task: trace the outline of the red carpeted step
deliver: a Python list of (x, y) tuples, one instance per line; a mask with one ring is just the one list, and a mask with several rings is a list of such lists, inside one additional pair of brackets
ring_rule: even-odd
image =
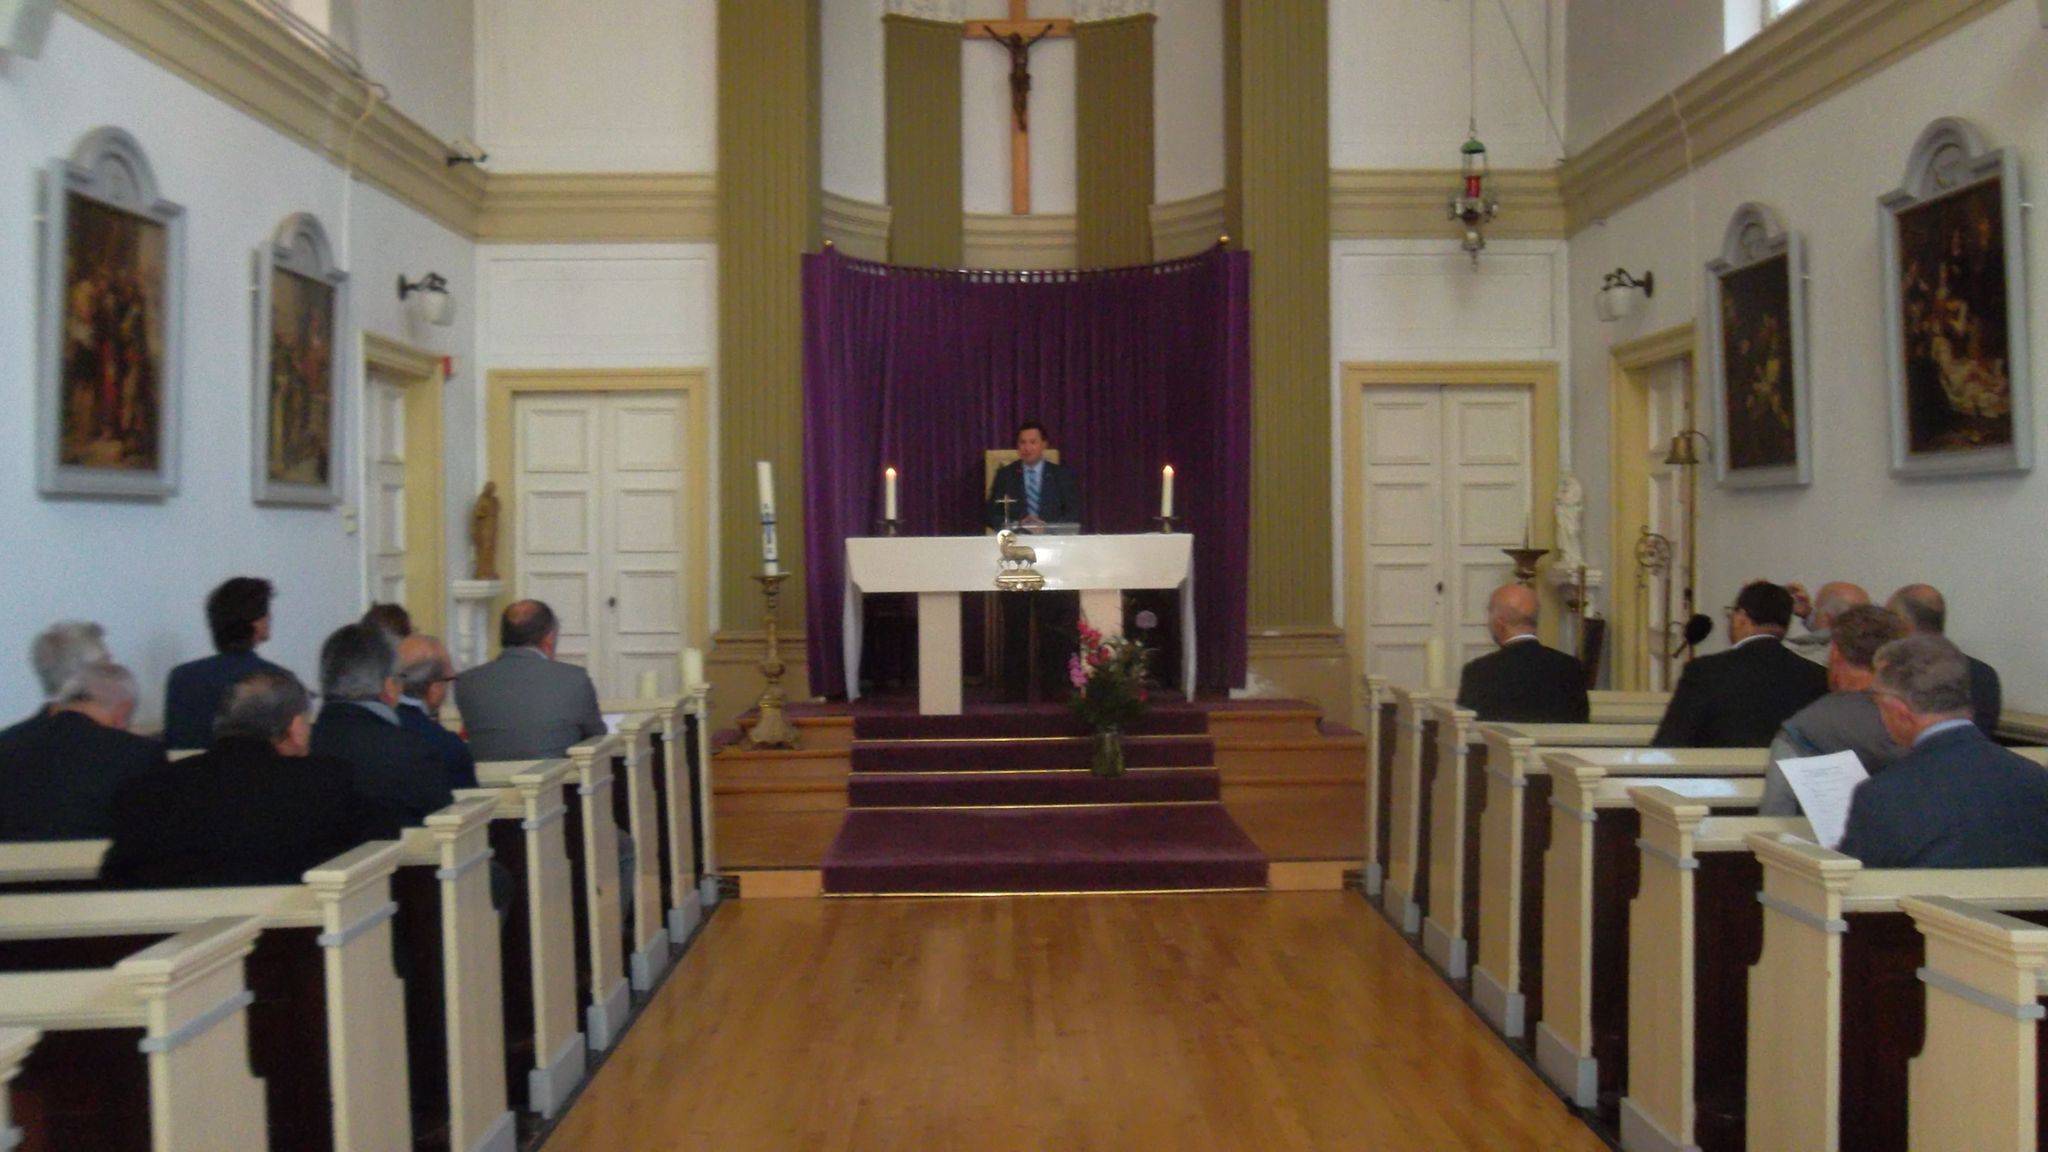
[(913, 894), (1005, 892), (1136, 891), (1265, 887), (1268, 860), (1218, 804), (1006, 809), (853, 810), (824, 860), (823, 877), (826, 894)]
[[(1083, 769), (1091, 764), (1093, 739), (1085, 736), (1039, 738), (885, 741), (856, 741), (849, 755), (853, 772), (951, 772)], [(1126, 736), (1126, 764), (1130, 767), (1200, 767), (1214, 764), (1214, 741), (1206, 735)]]
[(857, 773), (849, 779), (849, 803), (854, 808), (1102, 804), (1212, 802), (1220, 798), (1220, 774), (1213, 768), (1138, 769), (1118, 778), (1103, 779), (1081, 770), (1044, 772), (896, 773)]
[[(891, 714), (855, 716), (854, 739), (894, 741), (933, 739), (974, 739), (1089, 735), (1090, 728), (1066, 706), (1051, 704), (974, 710), (958, 715)], [(1197, 707), (1177, 706), (1154, 709), (1126, 730), (1130, 735), (1202, 734), (1208, 731), (1206, 713)]]

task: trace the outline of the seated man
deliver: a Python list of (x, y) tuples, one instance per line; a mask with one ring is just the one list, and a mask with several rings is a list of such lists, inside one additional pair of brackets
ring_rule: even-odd
[(100, 874), (109, 883), (130, 888), (159, 888), (296, 884), (305, 872), (370, 840), (396, 836), (398, 822), (356, 793), (347, 763), (310, 754), (310, 696), (290, 672), (257, 672), (231, 688), (216, 726), (213, 749), (130, 781), (115, 797), (110, 848)]
[(77, 671), (44, 712), (0, 734), (0, 841), (43, 841), (105, 838), (110, 831), (113, 796), (129, 779), (165, 766), (162, 743), (126, 731), (136, 705), (137, 687), (133, 674), (118, 664), (96, 663)]
[(395, 708), (399, 698), (395, 647), (380, 628), (359, 623), (344, 626), (330, 636), (321, 649), (321, 688), (326, 701), (312, 730), (312, 752), (346, 761), (352, 769), (356, 788), (363, 796), (400, 814), (403, 825), (417, 825), (452, 802), (449, 772), (433, 742), (403, 728)]
[(1584, 668), (1575, 657), (1543, 646), (1536, 634), (1540, 601), (1532, 588), (1510, 583), (1495, 590), (1488, 602), (1488, 629), (1499, 650), (1469, 661), (1461, 673), (1457, 705), (1475, 711), (1481, 720), (1538, 723), (1585, 723), (1590, 715)]
[(2048, 866), (2048, 771), (1995, 744), (1974, 724), (1968, 662), (1961, 652), (1941, 636), (1917, 634), (1888, 644), (1877, 653), (1875, 691), (1885, 726), (1897, 743), (1910, 750), (1889, 769), (1857, 786), (1840, 851), (1861, 860), (1866, 868), (1995, 868)]
[[(1912, 634), (1944, 636), (1946, 617), (1945, 597), (1936, 589), (1927, 584), (1913, 584), (1898, 589), (1887, 602), (1887, 608), (1901, 616)], [(1987, 736), (1995, 737), (2002, 710), (2002, 686), (1998, 674), (1989, 664), (1965, 654), (1969, 668), (1973, 719)]]
[(84, 621), (60, 621), (38, 634), (31, 646), (31, 663), (41, 687), (45, 703), (37, 712), (38, 717), (48, 711), (55, 699), (79, 672), (93, 664), (110, 662), (112, 658), (104, 642), (104, 630), (96, 623)]
[(1871, 775), (1880, 772), (1905, 753), (1893, 740), (1884, 725), (1873, 689), (1875, 655), (1884, 645), (1907, 635), (1905, 625), (1891, 612), (1867, 604), (1849, 608), (1832, 618), (1828, 681), (1831, 692), (1788, 719), (1772, 742), (1760, 813), (1767, 816), (1800, 815), (1802, 807), (1775, 761), (1853, 751)]
[(1798, 582), (1785, 585), (1794, 598), (1794, 613), (1808, 629), (1804, 635), (1785, 639), (1789, 650), (1824, 667), (1828, 666), (1831, 658), (1829, 651), (1833, 621), (1850, 608), (1871, 604), (1868, 592), (1856, 584), (1845, 581), (1832, 581), (1822, 585), (1811, 597)]
[(475, 759), (485, 761), (559, 758), (569, 747), (607, 732), (594, 684), (582, 667), (554, 660), (560, 627), (549, 606), (535, 599), (510, 604), (500, 620), (501, 653), (495, 660), (462, 673), (456, 680), (456, 699)]
[(1827, 692), (1826, 671), (1785, 650), (1782, 640), (1791, 620), (1792, 596), (1780, 585), (1759, 581), (1743, 587), (1729, 611), (1729, 634), (1734, 643), (1728, 651), (1694, 660), (1686, 666), (1651, 743), (1656, 747), (1767, 747), (1786, 719)]
[[(985, 524), (996, 530), (1012, 524), (1031, 530), (1052, 523), (1075, 523), (1080, 520), (1081, 510), (1077, 481), (1070, 470), (1044, 457), (1050, 441), (1042, 425), (1034, 421), (1021, 424), (1014, 438), (1018, 459), (998, 469), (991, 483), (984, 512)], [(1011, 503), (1001, 503), (1007, 497)]]
[(451, 656), (438, 637), (416, 632), (398, 644), (399, 679), (402, 696), (396, 709), (402, 727), (430, 741), (441, 755), (451, 788), (473, 788), (478, 786), (474, 758), (466, 742), (438, 720), (454, 674)]
[[(1033, 680), (1041, 694), (1056, 699), (1068, 691), (1065, 675), (1066, 661), (1076, 647), (1080, 599), (1070, 592), (1042, 592), (1025, 595), (998, 595), (992, 604), (1001, 619), (1001, 683), (1008, 699), (1028, 699)], [(1019, 458), (997, 470), (990, 485), (984, 510), (984, 524), (996, 530), (1013, 524), (1027, 533), (1053, 523), (1079, 523), (1081, 512), (1078, 484), (1073, 471), (1045, 457), (1050, 441), (1042, 424), (1032, 421), (1019, 426), (1014, 441)], [(1035, 623), (1038, 658), (1035, 666), (1030, 658)]]
[(256, 655), (255, 649), (271, 637), (272, 584), (254, 577), (233, 577), (212, 591), (205, 606), (216, 655), (184, 663), (171, 671), (167, 686), (164, 716), (165, 745), (173, 750), (205, 748), (210, 744), (221, 703), (229, 688), (256, 671), (284, 671)]

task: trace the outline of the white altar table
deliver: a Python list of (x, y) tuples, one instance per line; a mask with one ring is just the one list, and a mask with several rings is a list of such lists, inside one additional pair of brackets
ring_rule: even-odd
[[(919, 666), (919, 711), (924, 714), (959, 714), (962, 709), (962, 660), (960, 594), (969, 591), (996, 592), (995, 578), (1001, 571), (996, 537), (986, 535), (935, 537), (856, 537), (847, 539), (843, 642), (848, 698), (857, 698), (863, 627), (862, 598), (864, 593), (912, 593), (918, 596)], [(1035, 570), (1044, 577), (1044, 591), (1078, 591), (1083, 615), (1106, 635), (1122, 632), (1122, 591), (1138, 589), (1179, 589), (1182, 636), (1182, 691), (1194, 697), (1196, 635), (1191, 534), (1148, 533), (1124, 535), (1047, 535), (1018, 537), (1036, 552)], [(1000, 595), (1027, 596), (1030, 592), (1007, 592)]]

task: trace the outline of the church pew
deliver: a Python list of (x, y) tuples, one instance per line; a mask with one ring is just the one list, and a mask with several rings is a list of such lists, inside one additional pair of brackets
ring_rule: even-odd
[(1389, 817), (1389, 791), (1393, 760), (1395, 707), (1389, 683), (1384, 676), (1368, 675), (1365, 680), (1363, 729), (1367, 735), (1369, 748), (1366, 805), (1366, 827), (1363, 873), (1364, 892), (1369, 899), (1378, 900), (1383, 889), (1387, 860), (1387, 828)]
[(1601, 724), (1656, 724), (1661, 720), (1670, 700), (1670, 692), (1648, 691), (1593, 690), (1589, 692), (1589, 723)]
[[(1429, 709), (1435, 719), (1438, 748), (1430, 805), (1431, 818), (1422, 847), (1429, 873), (1422, 934), (1425, 954), (1453, 980), (1467, 979), (1474, 942), (1481, 933), (1478, 896), (1491, 754), (1475, 712), (1437, 701)], [(1521, 725), (1547, 744), (1593, 747), (1645, 747), (1655, 732), (1651, 726), (1622, 724)]]
[(700, 685), (695, 693), (678, 696), (612, 701), (601, 704), (607, 714), (620, 716), (622, 732), (628, 718), (647, 726), (650, 735), (652, 780), (658, 817), (655, 821), (659, 851), (660, 906), (665, 912), (670, 945), (682, 945), (697, 925), (708, 897), (701, 866), (706, 833), (698, 800), (699, 756), (708, 761), (710, 732), (702, 721), (708, 710), (709, 685)]
[(1901, 899), (1900, 909), (1912, 918), (1924, 942), (1925, 964), (1918, 974), (1926, 989), (1924, 1042), (1909, 1071), (1909, 1145), (1918, 1152), (1970, 1152), (1991, 1148), (2035, 1152), (2041, 1147), (2042, 999), (2048, 988), (2048, 928), (1951, 897)]
[(22, 1123), (23, 1150), (90, 1148), (98, 1152), (262, 1149), (267, 1139), (265, 1087), (250, 1070), (250, 1005), (254, 997), (244, 971), (261, 927), (253, 918), (228, 917), (203, 921), (135, 950), (108, 964), (0, 973), (0, 1028), (41, 1030), (43, 1039), (29, 1052), (21, 1039), (0, 1040), (0, 1066), (9, 1066), (8, 1105), (0, 1109), (0, 1139), (8, 1136), (10, 1112)]
[(1579, 1107), (1599, 1110), (1606, 1123), (1615, 1123), (1619, 1089), (1625, 1081), (1627, 1055), (1629, 910), (1637, 889), (1639, 824), (1629, 790), (1656, 784), (1724, 811), (1753, 812), (1761, 796), (1764, 765), (1760, 750), (1622, 750), (1552, 754), (1545, 758), (1553, 784), (1550, 845), (1546, 854), (1540, 956), (1543, 1008), (1535, 1039), (1536, 1064), (1547, 1079)]
[(1387, 868), (1381, 896), (1382, 911), (1407, 935), (1415, 935), (1421, 929), (1421, 901), (1428, 878), (1421, 836), (1430, 819), (1429, 806), (1437, 752), (1436, 722), (1431, 705), (1451, 700), (1453, 694), (1447, 689), (1419, 689), (1393, 686), (1395, 742), (1387, 790)]
[(1855, 859), (1802, 840), (1756, 835), (1749, 840), (1763, 866), (1763, 948), (1749, 978), (1749, 1048), (1746, 1139), (1752, 1149), (1796, 1148), (1813, 1152), (1887, 1152), (1909, 1148), (1909, 1060), (1921, 1051), (1926, 1022), (1926, 990), (1917, 974), (1924, 961), (1923, 940), (1901, 902), (1908, 897), (1946, 896), (2036, 921), (2048, 907), (2048, 869), (1944, 870), (1867, 870)]
[(40, 1036), (39, 1031), (17, 1028), (0, 1028), (0, 1149), (11, 1150), (21, 1147), (24, 1138), (21, 1130), (12, 1124), (11, 1086)]
[(619, 1035), (630, 1010), (630, 993), (624, 958), (618, 830), (611, 793), (614, 786), (613, 759), (618, 737), (607, 735), (569, 748), (571, 774), (565, 793), (572, 825), (567, 842), (578, 882), (574, 890), (575, 913), (581, 930), (578, 948), (579, 981), (590, 1000), (585, 1012), (585, 1034), (592, 1051), (608, 1050)]
[(301, 884), (258, 887), (44, 894), (0, 897), (0, 970), (35, 971), (110, 964), (136, 948), (217, 918), (253, 918), (261, 928), (248, 963), (248, 980), (257, 997), (250, 1010), (250, 1057), (263, 1083), (275, 1148), (399, 1151), (412, 1147), (404, 989), (394, 967), (394, 923), (399, 907), (394, 881), (403, 850), (394, 842), (370, 842), (309, 871)]
[(1629, 1151), (1694, 1147), (1713, 1152), (1742, 1147), (1747, 1043), (1747, 978), (1761, 946), (1760, 865), (1746, 841), (1751, 833), (1813, 835), (1805, 818), (1715, 815), (1708, 804), (1658, 786), (1633, 791), (1641, 828), (1638, 891), (1630, 911), (1627, 1093), (1620, 1102), (1621, 1145)]
[(85, 889), (97, 886), (99, 869), (110, 842), (105, 840), (0, 843), (0, 893), (15, 893)]
[(620, 718), (613, 764), (617, 783), (613, 790), (615, 820), (631, 838), (635, 848), (632, 875), (622, 878), (629, 894), (623, 941), (632, 991), (643, 994), (650, 992), (669, 963), (670, 944), (663, 901), (664, 843), (655, 782), (654, 747), (659, 718), (652, 712), (638, 712)]
[(565, 787), (573, 771), (568, 761), (541, 761), (509, 774), (506, 786), (459, 791), (456, 798), (491, 797), (497, 806), (490, 832), (493, 853), (513, 876), (518, 893), (505, 926), (503, 958), (508, 1086), (520, 1107), (551, 1119), (582, 1080), (586, 1066), (586, 1039), (578, 1029), (576, 949), (577, 933), (572, 887), (576, 881), (567, 853)]

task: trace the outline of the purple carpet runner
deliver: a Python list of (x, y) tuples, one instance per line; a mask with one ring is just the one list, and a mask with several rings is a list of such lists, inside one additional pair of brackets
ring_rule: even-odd
[(1119, 779), (1099, 779), (1088, 772), (1092, 741), (1077, 719), (1065, 711), (1030, 709), (940, 717), (891, 715), (856, 717), (847, 821), (824, 858), (824, 889), (827, 895), (1263, 889), (1267, 880), (1267, 859), (1223, 809), (1206, 714), (1196, 707), (1159, 708), (1126, 737), (1128, 773)]

